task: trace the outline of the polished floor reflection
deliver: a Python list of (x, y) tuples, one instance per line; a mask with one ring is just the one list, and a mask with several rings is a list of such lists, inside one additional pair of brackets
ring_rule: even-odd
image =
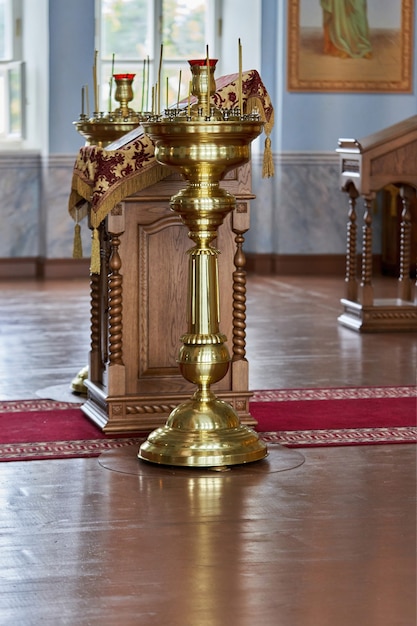
[[(249, 277), (247, 287), (247, 356), (249, 364), (250, 389), (294, 388), (383, 385), (416, 385), (417, 345), (417, 333), (361, 334), (338, 325), (337, 318), (341, 311), (340, 298), (344, 296), (344, 281), (336, 277)], [(89, 347), (89, 280), (64, 281), (0, 282), (0, 399), (16, 399), (32, 398), (37, 389), (67, 382), (86, 364)], [(396, 292), (396, 280), (384, 279), (376, 282), (377, 297), (393, 297)]]
[[(412, 626), (416, 621), (416, 446), (408, 445), (356, 446), (297, 450), (303, 461), (285, 469), (282, 456), (290, 452), (271, 445), (268, 466), (253, 465), (224, 472), (164, 468), (136, 461), (134, 449), (95, 459), (78, 459), (4, 463), (0, 465), (0, 563), (1, 569), (0, 624), (52, 625), (254, 626)], [(362, 336), (336, 325), (343, 288), (338, 279), (249, 277), (247, 347), (253, 389), (365, 385), (414, 385), (417, 343), (415, 333)], [(88, 281), (63, 282), (0, 284), (0, 399), (31, 398), (39, 387), (67, 382), (85, 361), (88, 342)]]

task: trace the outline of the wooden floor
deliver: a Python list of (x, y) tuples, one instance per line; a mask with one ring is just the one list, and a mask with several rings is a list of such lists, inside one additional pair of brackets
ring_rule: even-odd
[[(247, 291), (247, 355), (250, 365), (250, 389), (294, 388), (379, 385), (416, 385), (417, 333), (358, 334), (337, 324), (337, 316), (342, 313), (340, 298), (344, 296), (344, 281), (335, 277), (297, 277), (249, 277)], [(0, 282), (0, 350), (0, 400), (32, 398), (39, 388), (68, 383), (87, 361), (90, 328), (89, 313), (89, 280), (64, 281)], [(396, 280), (388, 278), (375, 283), (376, 297), (394, 297), (396, 293)]]
[[(137, 461), (135, 449), (107, 453), (99, 458), (4, 463), (0, 465), (0, 625), (26, 626), (51, 625), (264, 626), (412, 626), (416, 625), (416, 450), (410, 445), (321, 448), (294, 450), (271, 446), (268, 461), (221, 473), (204, 470), (172, 470)], [(412, 385), (416, 383), (417, 334), (361, 335), (337, 325), (344, 282), (336, 278), (248, 277), (247, 355), (250, 363), (251, 389), (377, 385)], [(0, 399), (33, 398), (39, 388), (68, 382), (86, 362), (89, 338), (89, 281), (0, 283)], [(378, 287), (385, 293), (396, 286), (384, 279)]]

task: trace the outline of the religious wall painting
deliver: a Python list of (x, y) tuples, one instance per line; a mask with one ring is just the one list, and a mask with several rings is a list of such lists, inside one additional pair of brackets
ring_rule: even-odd
[(410, 93), (412, 89), (414, 35), (413, 30), (414, 0), (288, 0), (288, 38), (287, 81), (288, 91), (299, 92), (395, 92)]

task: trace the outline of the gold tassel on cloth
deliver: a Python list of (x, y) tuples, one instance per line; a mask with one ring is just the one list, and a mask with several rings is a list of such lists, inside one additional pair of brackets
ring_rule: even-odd
[(83, 257), (82, 243), (81, 236), (81, 229), (80, 224), (76, 223), (74, 229), (73, 251), (73, 255), (72, 255), (74, 259), (79, 259)]
[(274, 115), (273, 111), (268, 122), (266, 118), (265, 112), (262, 100), (260, 97), (252, 96), (247, 99), (246, 107), (247, 113), (255, 113), (259, 114), (261, 119), (264, 123), (264, 130), (266, 137), (264, 147), (262, 174), (263, 178), (274, 176), (274, 166), (270, 135), (273, 129), (274, 123)]
[(265, 146), (263, 159), (262, 178), (270, 177), (274, 177), (274, 168), (272, 152), (271, 147), (271, 140), (268, 135), (265, 140)]
[(97, 228), (94, 228), (92, 234), (91, 256), (90, 271), (91, 274), (100, 274), (100, 247), (99, 234)]

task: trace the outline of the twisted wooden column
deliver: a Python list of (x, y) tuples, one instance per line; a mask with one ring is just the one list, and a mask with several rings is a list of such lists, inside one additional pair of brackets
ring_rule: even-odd
[(400, 189), (400, 195), (402, 199), (402, 203), (403, 207), (401, 216), (400, 237), (400, 265), (398, 289), (398, 298), (407, 301), (412, 301), (412, 286), (410, 276), (411, 254), (411, 222), (410, 201), (412, 196), (415, 195), (415, 190), (409, 186), (405, 186)]
[(233, 355), (232, 360), (235, 361), (245, 359), (246, 353), (246, 270), (245, 272), (246, 260), (243, 250), (244, 234), (249, 229), (241, 230), (233, 228), (232, 230), (236, 235), (235, 240), (236, 246), (236, 250), (234, 258), (235, 271), (233, 273)]
[(371, 211), (372, 199), (371, 195), (364, 197), (364, 204), (365, 208), (363, 222), (364, 220), (362, 231), (362, 261), (361, 284), (361, 301), (362, 305), (368, 306), (373, 304), (372, 268), (372, 213)]
[(349, 208), (347, 228), (347, 240), (346, 263), (345, 284), (346, 282), (346, 299), (353, 301), (357, 301), (358, 293), (357, 270), (357, 225), (356, 202), (359, 194), (356, 188), (353, 184), (349, 184), (347, 191), (349, 195)]
[(112, 365), (123, 365), (123, 346), (122, 342), (123, 320), (123, 277), (120, 273), (121, 261), (119, 253), (120, 239), (121, 233), (111, 234), (111, 251), (109, 263), (109, 279), (108, 283), (109, 323), (109, 363)]
[(94, 382), (99, 380), (99, 375), (100, 369), (99, 365), (100, 355), (100, 290), (100, 276), (97, 274), (90, 274), (90, 346), (89, 379)]
[(101, 382), (101, 377), (104, 366), (102, 350), (103, 346), (102, 335), (103, 329), (101, 316), (102, 298), (105, 297), (103, 283), (103, 279), (106, 275), (107, 262), (107, 246), (108, 242), (104, 227), (100, 225), (99, 230), (100, 252), (100, 260), (101, 270), (100, 274), (90, 273), (90, 345), (89, 368), (89, 379), (94, 382)]

